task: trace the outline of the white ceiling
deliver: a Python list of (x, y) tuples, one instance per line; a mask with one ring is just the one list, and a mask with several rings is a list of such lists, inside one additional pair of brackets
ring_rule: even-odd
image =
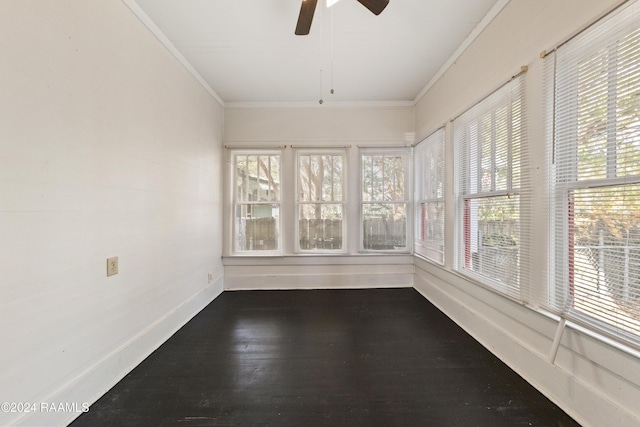
[(343, 0), (329, 9), (324, 0), (319, 0), (309, 36), (294, 36), (301, 0), (124, 0), (153, 30), (154, 24), (161, 33), (160, 40), (166, 38), (188, 62), (225, 104), (266, 103), (317, 103), (322, 98), (325, 104), (340, 103), (414, 103), (428, 85), (455, 57), (509, 0), (392, 0), (380, 15), (376, 16), (355, 0)]

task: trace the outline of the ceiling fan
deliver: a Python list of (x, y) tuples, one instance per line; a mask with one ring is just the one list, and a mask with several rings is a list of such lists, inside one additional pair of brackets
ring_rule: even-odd
[[(302, 0), (299, 16), (296, 27), (295, 32), (296, 35), (308, 35), (309, 33), (317, 3), (318, 0)], [(376, 15), (379, 15), (385, 8), (388, 4), (390, 0), (356, 0), (359, 2)]]

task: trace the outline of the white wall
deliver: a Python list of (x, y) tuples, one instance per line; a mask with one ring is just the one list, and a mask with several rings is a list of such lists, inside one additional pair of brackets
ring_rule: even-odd
[[(534, 307), (527, 307), (500, 296), (453, 272), (454, 245), (446, 246), (446, 263), (444, 269), (416, 257), (415, 287), (472, 335), (582, 424), (594, 426), (612, 425), (621, 426), (640, 425), (640, 360), (636, 351), (618, 347), (577, 327), (566, 328), (555, 365), (548, 361), (558, 321)], [(539, 52), (552, 48), (620, 2), (616, 0), (512, 0), (456, 62), (416, 105), (416, 131), (418, 140), (445, 123), (450, 136), (452, 126), (449, 120), (504, 83), (523, 66), (529, 67), (526, 75), (530, 166), (533, 182), (535, 206), (533, 230), (535, 254), (532, 265), (534, 294), (543, 294), (546, 286), (547, 240), (547, 212), (545, 193), (547, 168), (543, 100), (543, 63)], [(446, 155), (446, 242), (454, 242), (453, 153), (452, 139), (448, 137)]]
[(224, 139), (227, 144), (247, 143), (268, 145), (276, 142), (282, 144), (321, 144), (334, 145), (338, 143), (361, 144), (403, 144), (406, 132), (414, 132), (414, 120), (413, 107), (383, 106), (342, 107), (326, 103), (322, 106), (306, 107), (283, 107), (225, 108), (225, 122)]
[[(221, 197), (223, 109), (199, 83), (189, 74), (120, 0), (89, 1), (79, 0), (36, 1), (4, 0), (0, 2), (0, 314), (0, 402), (67, 403), (90, 404), (223, 290), (223, 267), (221, 263), (222, 203)], [(42, 413), (39, 406), (34, 414), (0, 412), (0, 424), (62, 425), (79, 415), (74, 412)], [(119, 275), (106, 278), (106, 257), (119, 256)], [(214, 275), (209, 285), (208, 272)]]

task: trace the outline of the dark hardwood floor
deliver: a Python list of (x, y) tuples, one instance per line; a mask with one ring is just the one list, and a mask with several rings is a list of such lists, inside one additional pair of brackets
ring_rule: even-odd
[(224, 292), (77, 419), (72, 426), (464, 426), (573, 426), (578, 424), (485, 349), (413, 289), (373, 289), (363, 290), (263, 291)]

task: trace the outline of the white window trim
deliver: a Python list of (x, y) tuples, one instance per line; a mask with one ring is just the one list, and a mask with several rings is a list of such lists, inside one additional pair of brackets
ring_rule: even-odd
[[(562, 52), (567, 47), (573, 50), (572, 57), (581, 58), (588, 60), (597, 56), (600, 49), (611, 49), (610, 45), (602, 42), (608, 35), (622, 31), (627, 20), (637, 28), (640, 22), (639, 2), (632, 1), (614, 10), (601, 20), (588, 27), (574, 38), (569, 40), (574, 46), (562, 44), (544, 58), (547, 77), (547, 94), (552, 110), (548, 118), (548, 147), (552, 164), (550, 168), (550, 200), (551, 206), (549, 218), (550, 246), (548, 295), (543, 303), (550, 310), (572, 320), (586, 328), (635, 348), (640, 348), (640, 335), (626, 331), (612, 320), (605, 321), (596, 314), (590, 314), (574, 308), (572, 290), (575, 285), (572, 281), (575, 265), (571, 258), (576, 246), (571, 246), (573, 238), (570, 234), (570, 211), (569, 195), (580, 190), (613, 188), (617, 186), (640, 184), (640, 175), (615, 177), (615, 163), (611, 162), (609, 148), (607, 148), (607, 157), (606, 177), (593, 179), (578, 179), (578, 161), (569, 162), (569, 155), (558, 158), (556, 154), (558, 139), (557, 131), (558, 109), (565, 115), (576, 110), (578, 68), (565, 69), (555, 61), (561, 61), (556, 55), (569, 55)], [(613, 82), (609, 81), (607, 91), (617, 91), (617, 84), (614, 77)], [(617, 120), (615, 116), (607, 118), (607, 123)], [(607, 135), (608, 147), (611, 147), (610, 135)], [(558, 74), (563, 71), (563, 79), (558, 80)], [(609, 27), (608, 33), (603, 31), (604, 25)], [(614, 114), (617, 109), (613, 108), (609, 112)], [(557, 93), (562, 93), (562, 97), (558, 99)], [(617, 35), (612, 39), (619, 40)], [(570, 140), (573, 136), (564, 138)]]
[[(347, 151), (345, 148), (338, 149), (332, 148), (296, 148), (295, 163), (295, 211), (294, 215), (295, 219), (295, 253), (308, 255), (311, 254), (334, 254), (338, 255), (347, 253), (349, 245), (348, 230), (348, 184), (349, 175), (348, 171), (349, 165)], [(339, 203), (334, 201), (330, 202), (319, 201), (313, 204), (340, 204), (342, 207), (342, 248), (333, 250), (329, 249), (302, 249), (300, 246), (300, 206), (310, 202), (302, 202), (300, 199), (300, 156), (305, 155), (338, 155), (342, 157), (343, 161), (343, 169), (341, 186), (342, 188), (342, 199)]]
[[(413, 222), (412, 171), (413, 156), (411, 147), (397, 146), (399, 147), (360, 147), (358, 155), (359, 209), (359, 252), (365, 254), (413, 254), (413, 237), (412, 226)], [(363, 157), (366, 155), (391, 155), (398, 154), (404, 156), (405, 178), (405, 199), (396, 201), (363, 201), (364, 190), (363, 185), (364, 178), (362, 172)], [(405, 247), (391, 250), (387, 249), (378, 250), (372, 249), (366, 249), (364, 246), (364, 232), (363, 228), (364, 220), (364, 206), (368, 204), (380, 204), (378, 203), (404, 204), (406, 217), (405, 226)]]
[[(270, 201), (251, 203), (238, 200), (238, 196), (236, 190), (237, 186), (236, 177), (236, 160), (237, 156), (248, 155), (259, 155), (271, 156), (275, 155), (279, 156), (280, 162), (280, 169), (279, 173), (281, 177), (283, 167), (282, 160), (283, 158), (281, 149), (266, 148), (264, 149), (252, 149), (233, 149), (229, 152), (231, 157), (230, 161), (231, 187), (230, 185), (231, 198), (231, 209), (229, 219), (232, 231), (229, 242), (230, 246), (230, 251), (233, 256), (280, 256), (283, 252), (282, 245), (283, 243), (282, 234), (282, 188), (280, 188), (280, 198), (276, 201)], [(236, 214), (237, 207), (244, 204), (259, 205), (279, 205), (279, 212), (276, 224), (278, 232), (276, 239), (278, 249), (272, 250), (242, 250), (237, 248), (235, 238), (240, 232), (237, 227)]]
[[(455, 233), (456, 237), (454, 267), (456, 271), (482, 285), (519, 301), (528, 301), (527, 276), (523, 268), (523, 261), (518, 261), (517, 272), (518, 277), (516, 285), (509, 285), (466, 266), (473, 262), (472, 249), (466, 250), (467, 235), (471, 236), (469, 244), (473, 246), (474, 242), (473, 235), (478, 233), (473, 228), (467, 229), (466, 221), (471, 221), (469, 227), (473, 227), (473, 220), (466, 217), (466, 206), (469, 201), (487, 198), (518, 196), (520, 201), (518, 211), (519, 229), (523, 229), (522, 221), (523, 217), (521, 196), (528, 186), (520, 182), (516, 187), (512, 179), (513, 171), (509, 166), (506, 180), (508, 188), (497, 190), (492, 176), (491, 186), (488, 190), (480, 189), (471, 184), (480, 182), (481, 178), (473, 175), (480, 172), (480, 165), (471, 163), (474, 158), (468, 150), (471, 144), (466, 142), (471, 136), (465, 136), (474, 125), (479, 127), (478, 120), (487, 114), (495, 115), (495, 108), (506, 104), (503, 100), (509, 93), (513, 93), (513, 84), (518, 89), (521, 112), (520, 159), (520, 178), (522, 179), (526, 166), (525, 149), (527, 143), (526, 132), (526, 102), (524, 91), (526, 66), (521, 72), (460, 115), (453, 119), (453, 139), (455, 148), (454, 163), (454, 181), (456, 210)], [(517, 257), (518, 260), (530, 256), (525, 249), (528, 245), (521, 234)], [(509, 157), (514, 147), (510, 138), (507, 149)], [(512, 131), (513, 120), (509, 119), (509, 132)], [(510, 100), (505, 102), (510, 108), (515, 101)], [(507, 117), (512, 117), (509, 111)], [(466, 177), (468, 181), (462, 181)]]
[[(446, 224), (444, 187), (445, 185), (445, 164), (446, 160), (445, 129), (443, 126), (432, 133), (414, 146), (414, 176), (415, 180), (414, 215), (415, 220), (414, 227), (415, 232), (414, 239), (414, 253), (440, 265), (444, 265), (445, 259), (445, 236), (444, 236)], [(432, 244), (427, 240), (418, 235), (423, 229), (422, 218), (422, 204), (441, 203), (443, 212), (443, 240), (441, 248), (434, 248)], [(441, 157), (441, 165), (436, 165), (436, 169), (441, 166), (442, 170), (435, 170), (442, 187), (442, 194), (436, 197), (426, 197), (424, 187), (424, 175), (428, 174), (432, 175), (428, 169), (427, 165), (423, 164), (424, 160), (420, 154), (424, 151), (434, 148), (432, 146), (438, 146), (437, 149), (440, 150), (439, 157)], [(439, 256), (434, 256), (434, 254), (439, 254)]]

